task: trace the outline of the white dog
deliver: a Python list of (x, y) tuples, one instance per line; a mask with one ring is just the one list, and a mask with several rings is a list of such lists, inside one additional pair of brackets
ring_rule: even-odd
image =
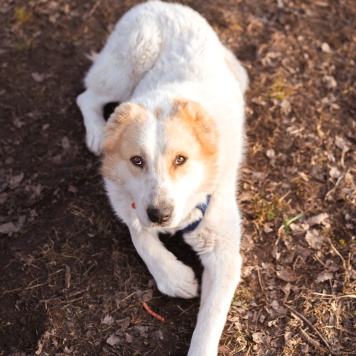
[[(83, 115), (89, 150), (98, 155), (104, 153), (102, 171), (108, 196), (118, 217), (128, 225), (134, 245), (154, 277), (161, 292), (174, 297), (192, 298), (198, 295), (198, 283), (192, 269), (181, 262), (163, 246), (158, 237), (158, 232), (171, 233), (182, 230), (186, 241), (198, 253), (204, 267), (200, 309), (189, 352), (190, 356), (203, 356), (216, 355), (219, 341), (234, 292), (240, 278), (241, 258), (239, 250), (241, 234), (239, 209), (236, 200), (237, 169), (242, 158), (244, 135), (244, 94), (247, 84), (246, 72), (230, 51), (222, 45), (211, 27), (198, 13), (182, 5), (151, 1), (134, 7), (121, 19), (85, 78), (86, 91), (76, 99)], [(111, 116), (106, 125), (103, 117), (103, 105), (113, 101), (123, 102)]]

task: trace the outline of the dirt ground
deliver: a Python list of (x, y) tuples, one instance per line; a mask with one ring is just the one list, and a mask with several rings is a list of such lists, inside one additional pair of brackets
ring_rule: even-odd
[[(75, 104), (75, 97), (83, 90), (82, 79), (90, 64), (87, 55), (101, 48), (113, 25), (136, 1), (62, 0), (3, 0), (0, 4), (0, 307), (0, 355), (185, 355), (188, 349), (200, 301), (168, 298), (158, 292), (152, 278), (133, 247), (127, 229), (114, 216), (106, 198), (98, 171), (101, 162), (86, 150), (81, 115)], [(356, 14), (354, 1), (320, 0), (316, 1), (258, 0), (182, 1), (191, 6), (207, 18), (224, 42), (242, 61), (249, 73), (250, 87), (247, 94), (246, 125), (248, 140), (245, 163), (241, 171), (239, 198), (244, 218), (244, 236), (242, 247), (244, 258), (243, 277), (234, 297), (219, 348), (219, 355), (354, 355), (356, 346), (356, 185), (356, 99), (355, 92)], [(181, 235), (164, 240), (183, 260), (199, 269), (197, 258), (182, 242)], [(150, 308), (164, 317), (164, 322), (156, 320), (141, 307), (145, 299)]]

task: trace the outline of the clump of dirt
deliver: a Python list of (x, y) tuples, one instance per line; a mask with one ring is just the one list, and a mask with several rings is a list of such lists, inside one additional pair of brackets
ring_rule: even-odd
[[(101, 48), (117, 19), (138, 1), (89, 1), (5, 0), (0, 5), (1, 30), (0, 37), (0, 142), (0, 268), (2, 272), (0, 292), (0, 355), (118, 355), (182, 355), (187, 352), (199, 305), (198, 299), (189, 301), (165, 297), (158, 292), (151, 276), (133, 248), (127, 229), (114, 216), (107, 201), (98, 171), (99, 163), (85, 148), (81, 116), (75, 104), (75, 98), (82, 90), (82, 78), (91, 64), (86, 55)], [(355, 176), (356, 159), (355, 86), (355, 10), (351, 1), (243, 1), (184, 1), (208, 19), (223, 41), (243, 62), (249, 72), (250, 86), (247, 96), (246, 123), (248, 139), (246, 161), (241, 171), (239, 199), (244, 217), (244, 238), (242, 244), (244, 259), (243, 276), (232, 303), (219, 349), (220, 355), (295, 355), (352, 354), (356, 346), (355, 327), (356, 323), (355, 216), (356, 195)], [(196, 258), (176, 236), (165, 240), (167, 245), (200, 271)], [(141, 306), (144, 300), (155, 313), (165, 317), (164, 322), (155, 319)]]

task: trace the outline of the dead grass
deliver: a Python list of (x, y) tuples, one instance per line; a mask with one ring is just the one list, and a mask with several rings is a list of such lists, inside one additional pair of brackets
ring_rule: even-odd
[[(87, 153), (83, 140), (83, 127), (73, 99), (82, 89), (82, 77), (90, 65), (84, 55), (100, 48), (118, 17), (137, 1), (6, 1), (0, 4), (1, 33), (0, 38), (0, 128), (0, 267), (3, 272), (0, 286), (0, 355), (182, 355), (187, 352), (198, 309), (198, 300), (188, 301), (168, 298), (159, 294), (146, 268), (133, 248), (127, 229), (114, 217), (104, 193), (95, 158)], [(250, 75), (250, 86), (247, 96), (247, 158), (241, 173), (239, 198), (244, 216), (244, 239), (241, 244), (244, 260), (242, 280), (233, 299), (219, 350), (219, 355), (352, 355), (356, 346), (356, 248), (355, 241), (356, 177), (355, 69), (354, 6), (347, 0), (306, 2), (278, 1), (185, 1), (208, 19), (221, 38), (242, 60)], [(178, 244), (179, 236), (169, 240), (181, 257), (194, 263), (189, 251)], [(166, 318), (164, 323), (150, 316), (141, 305), (144, 300), (154, 312)]]

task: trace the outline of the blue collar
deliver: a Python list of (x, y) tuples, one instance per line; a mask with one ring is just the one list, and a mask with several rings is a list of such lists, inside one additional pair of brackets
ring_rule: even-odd
[(206, 203), (199, 204), (199, 205), (194, 208), (201, 210), (200, 211), (202, 212), (202, 216), (200, 219), (193, 222), (184, 228), (185, 229), (179, 230), (183, 233), (186, 233), (194, 231), (199, 225), (201, 222), (204, 216), (209, 205), (211, 196), (209, 195), (208, 194)]

